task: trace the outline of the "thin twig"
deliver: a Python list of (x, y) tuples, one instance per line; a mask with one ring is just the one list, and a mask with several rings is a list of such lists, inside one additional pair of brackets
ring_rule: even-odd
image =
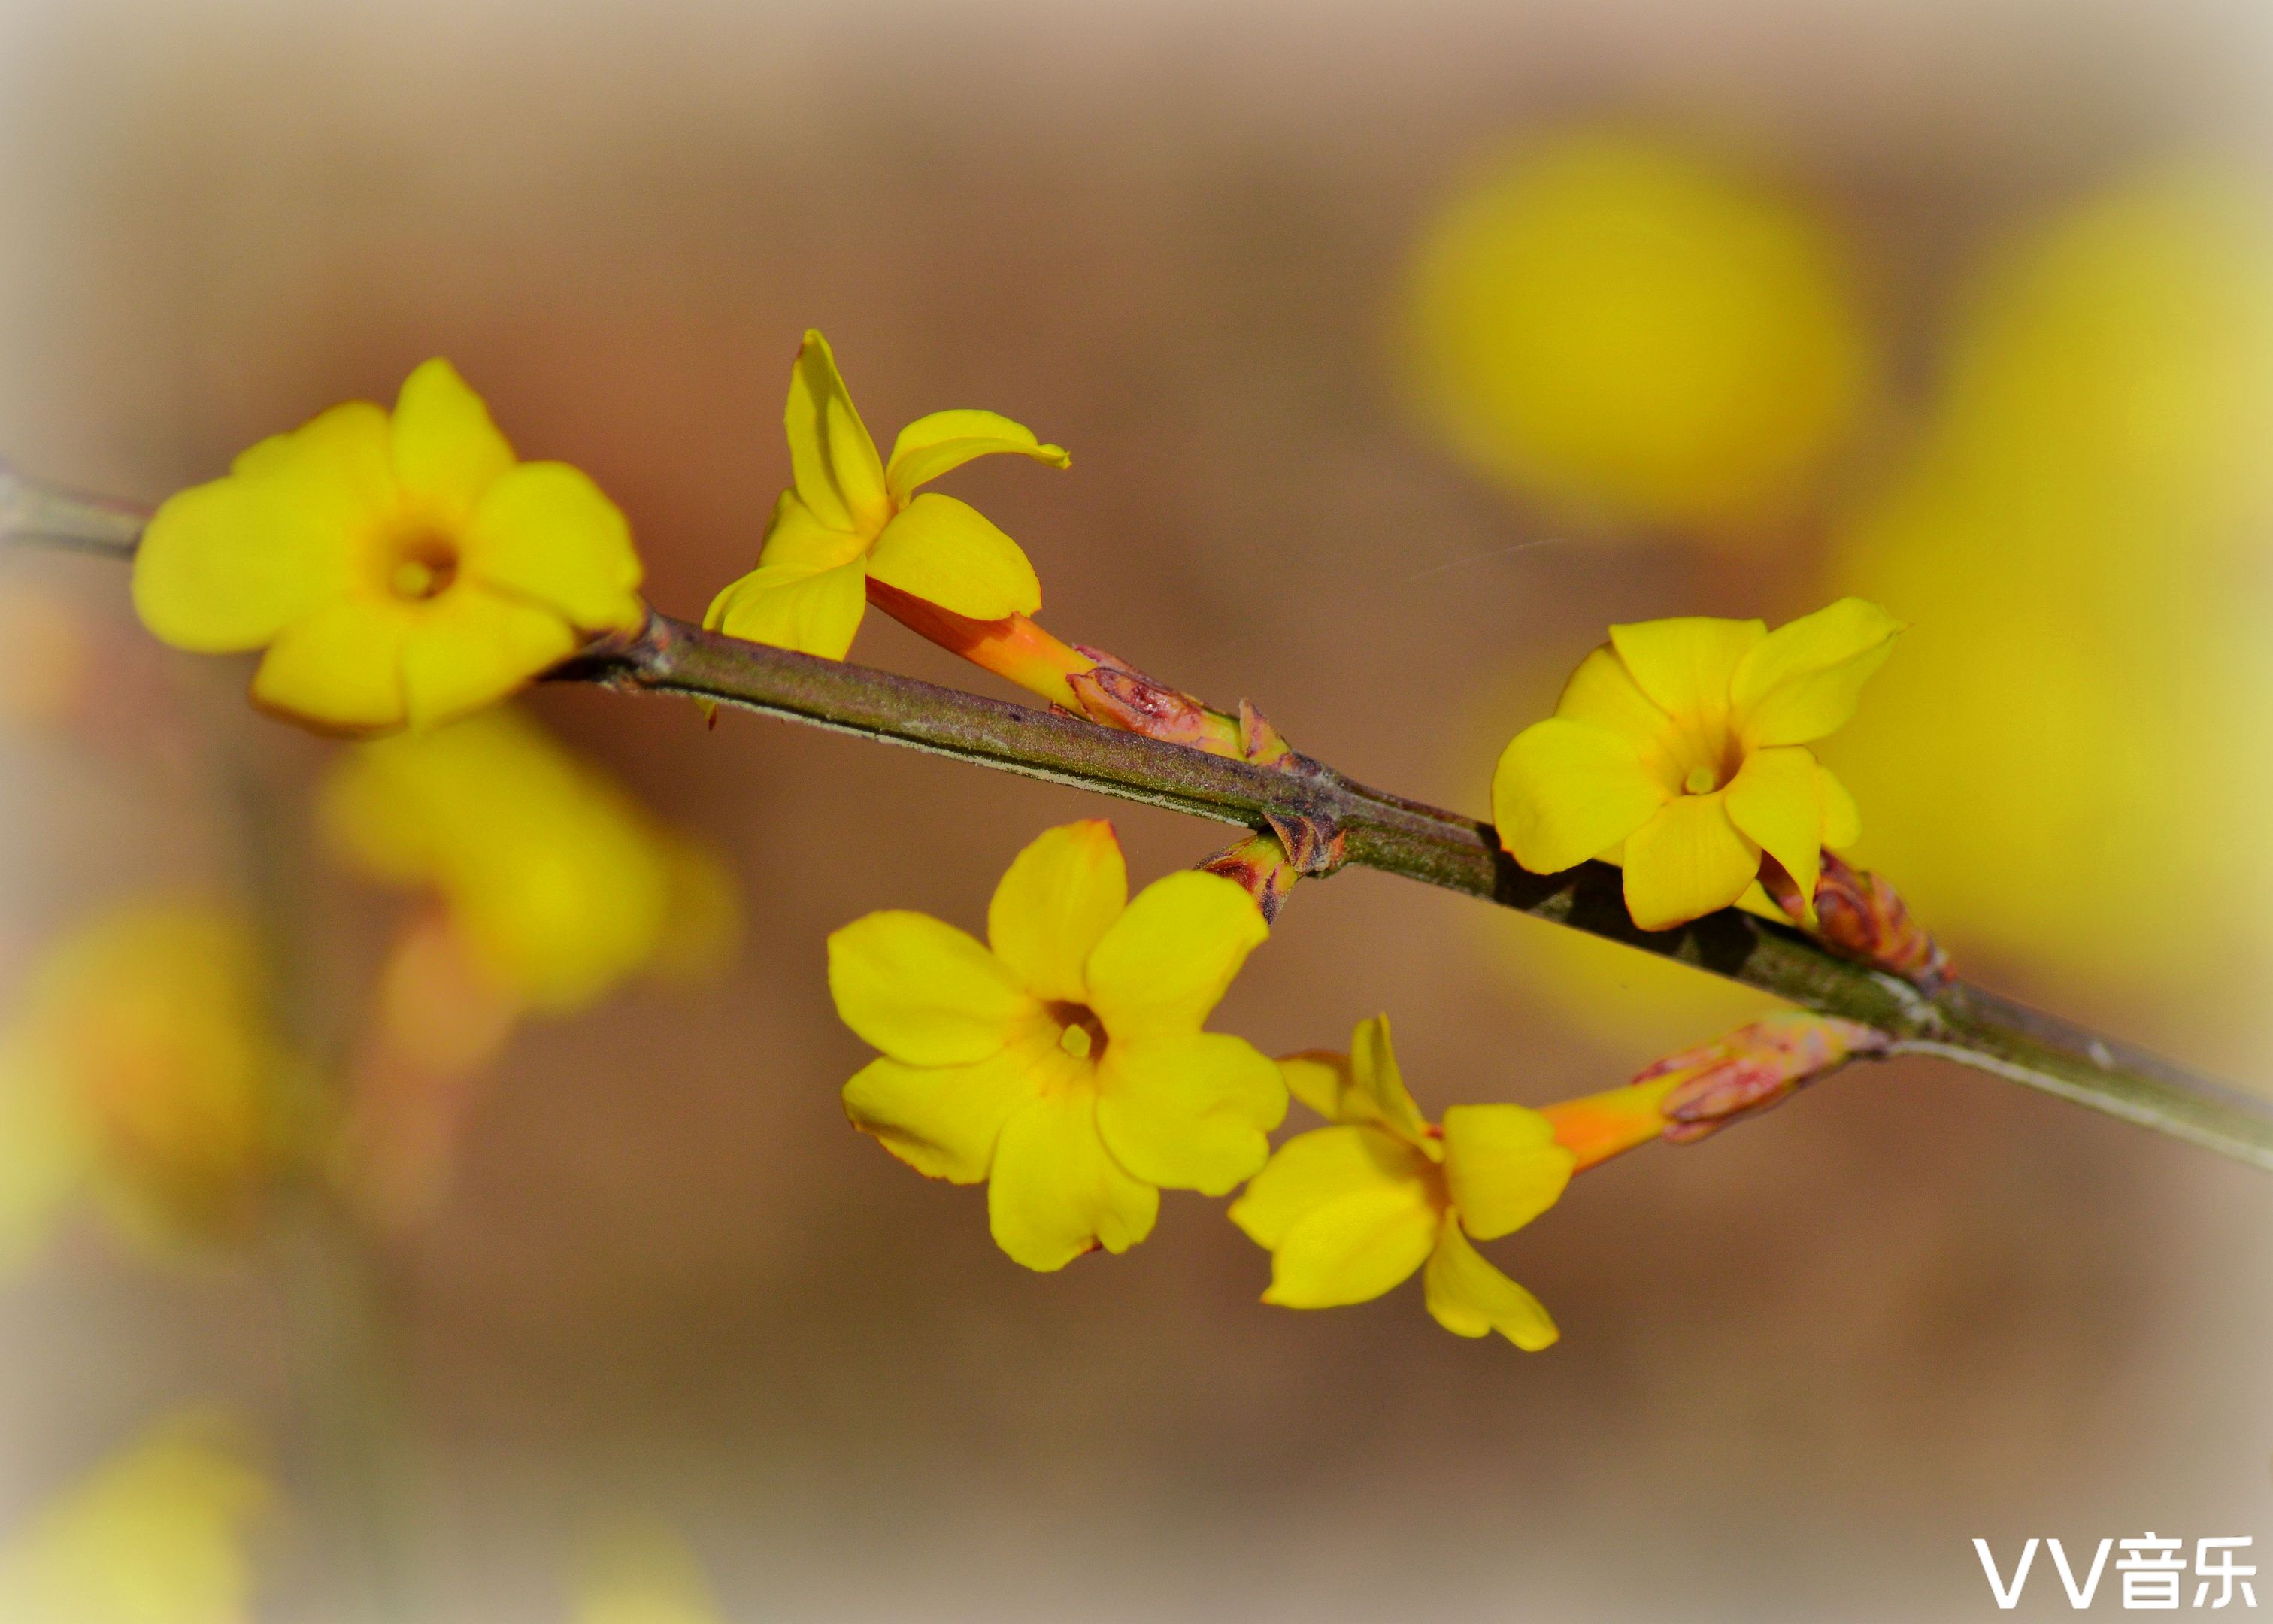
[(1750, 984), (1807, 1008), (1862, 1022), (1893, 1035), (1895, 1052), (1933, 1053), (2273, 1170), (2273, 1102), (2194, 1074), (2153, 1056), (1959, 981), (1930, 996), (1903, 980), (1834, 955), (1798, 932), (1730, 908), (1669, 932), (1644, 932), (1631, 922), (1617, 869), (1594, 862), (1554, 877), (1530, 875), (1504, 856), (1490, 825), (1359, 784), (1323, 764), (1298, 756), (1290, 769), (1265, 767), (885, 672), (734, 640), (657, 615), (638, 637), (596, 649), (556, 671), (556, 678), (716, 702), (1257, 830), (1309, 818), (1341, 831), (1345, 861), (1461, 892)]
[(124, 560), (131, 558), (149, 511), (131, 504), (81, 495), (20, 478), (4, 465), (0, 465), (0, 535), (13, 543), (32, 544)]
[[(1358, 783), (1308, 757), (1266, 767), (881, 671), (731, 639), (656, 614), (639, 635), (599, 645), (551, 673), (555, 679), (694, 698), (905, 746), (1258, 831), (1310, 821), (1342, 835), (1342, 860), (1469, 894), (1739, 981), (1803, 1007), (1889, 1032), (1894, 1051), (1939, 1055), (2273, 1171), (2273, 1100), (2241, 1091), (1961, 981), (1929, 995), (1903, 980), (1840, 957), (1797, 931), (1730, 908), (1666, 932), (1640, 931), (1626, 913), (1618, 871), (1594, 862), (1556, 876), (1530, 875), (1504, 856), (1490, 825)], [(130, 558), (141, 515), (127, 505), (50, 491), (0, 472), (0, 535), (72, 546)]]

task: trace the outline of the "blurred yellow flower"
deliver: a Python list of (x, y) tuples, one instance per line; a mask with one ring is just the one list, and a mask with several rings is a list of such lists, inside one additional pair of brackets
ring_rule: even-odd
[(0, 1036), (0, 1255), (22, 1256), (66, 1197), (90, 1187), (131, 1233), (153, 1241), (208, 1241), (229, 1238), (247, 1223), (280, 1146), (286, 1061), (267, 1018), (256, 945), (244, 921), (219, 908), (188, 902), (124, 905), (90, 920), (49, 947), (33, 969)]
[(1902, 602), (1920, 627), (1840, 745), (1840, 767), (1876, 810), (1870, 852), (1962, 958), (2037, 968), (2204, 1061), (2262, 1071), (2264, 1029), (2237, 1051), (2236, 1014), (2261, 1020), (2273, 949), (2273, 850), (2262, 831), (2273, 775), (2273, 618), (2263, 587), (2273, 493), (2273, 221), (2261, 177), (2175, 168), (2132, 176), (2014, 233), (1967, 291), (1941, 400), (1911, 470), (1864, 509), (1840, 538), (1831, 567), (1840, 584)]
[(1725, 539), (1792, 505), (1806, 482), (1853, 424), (1871, 393), (1874, 364), (1844, 254), (1816, 216), (1768, 183), (1681, 146), (1627, 132), (1574, 133), (1522, 153), (1466, 190), (1424, 233), (1412, 271), (1405, 359), (1416, 395), (1457, 447), (1486, 473), (1553, 505), (1612, 522), (1686, 525)]
[(1492, 788), (1500, 841), (1532, 872), (1556, 873), (1593, 857), (1624, 863), (1626, 905), (1644, 929), (1667, 929), (1743, 899), (1758, 879), (1765, 850), (1812, 897), (1823, 848), (1845, 849), (1859, 836), (1859, 820), (1852, 798), (1804, 745), (1839, 729), (1854, 715), (1862, 685), (1885, 659), (1901, 625), (1873, 604), (1849, 597), (1768, 633), (1762, 621), (1685, 617), (1619, 625), (1579, 666), (1562, 692), (1556, 715), (1524, 730), (1502, 754)]
[(337, 407), (239, 455), (227, 476), (176, 494), (157, 511), (142, 539), (132, 579), (135, 606), (150, 632), (174, 646), (208, 654), (266, 648), (251, 687), (259, 704), (323, 728), (356, 732), (424, 727), (495, 702), (601, 632), (634, 630), (644, 622), (641, 568), (624, 516), (582, 472), (560, 462), (519, 463), (481, 400), (445, 360), (434, 359), (409, 375), (393, 414), (361, 400)]
[(1121, 1253), (1151, 1232), (1161, 1186), (1225, 1194), (1263, 1165), (1287, 1098), (1277, 1066), (1241, 1038), (1200, 1029), (1250, 953), (1269, 933), (1255, 904), (1235, 882), (1198, 871), (1173, 873), (1128, 900), (1123, 857), (1110, 823), (1091, 819), (1048, 830), (1015, 858), (993, 894), (986, 945), (930, 917), (900, 910), (867, 915), (829, 938), (829, 981), (840, 1017), (882, 1054), (846, 1084), (844, 1099), (852, 1123), (922, 1173), (963, 1184), (988, 1180), (991, 1232), (1006, 1254), (1029, 1268), (1049, 1271), (1098, 1246)]
[(916, 488), (981, 455), (1014, 453), (1062, 468), (1070, 461), (1062, 447), (1039, 443), (1031, 430), (992, 412), (961, 408), (928, 414), (901, 430), (888, 461), (881, 459), (850, 398), (827, 342), (817, 330), (806, 332), (794, 367), (785, 418), (795, 485), (780, 497), (754, 571), (727, 586), (710, 604), (703, 624), (729, 635), (836, 659), (844, 657), (863, 617), (869, 577), (959, 616), (985, 621), (1037, 611), (1041, 601), (1039, 581), (1027, 558), (1012, 540), (966, 503)]
[(1371, 1301), (1422, 1269), (1427, 1309), (1445, 1328), (1471, 1338), (1497, 1331), (1527, 1351), (1544, 1349), (1559, 1333), (1538, 1300), (1487, 1261), (1469, 1241), (1503, 1237), (1530, 1222), (1559, 1200), (1576, 1164), (1543, 1114), (1512, 1104), (1459, 1106), (1447, 1110), (1441, 1127), (1426, 1123), (1405, 1085), (1392, 1050), (1387, 1018), (1378, 1015), (1356, 1027), (1350, 1055), (1320, 1052), (1287, 1057), (1279, 1063), (1289, 1091), (1334, 1125), (1298, 1135), (1281, 1144), (1229, 1210), (1233, 1221), (1272, 1254), (1272, 1282), (1263, 1300), (1294, 1308), (1320, 1308)]
[(251, 1624), (254, 1579), (245, 1545), (247, 1525), (270, 1499), (266, 1485), (248, 1464), (234, 1428), (220, 1415), (191, 1411), (159, 1423), (79, 1483), (36, 1510), (0, 1547), (0, 1616), (13, 1624)]
[(693, 1552), (675, 1531), (660, 1523), (642, 1521), (611, 1527), (594, 1540), (576, 1577), (572, 1624), (719, 1624), (723, 1617), (710, 1587)]
[(593, 1001), (641, 969), (702, 969), (730, 954), (736, 929), (734, 890), (716, 858), (696, 843), (660, 826), (604, 777), (519, 713), (501, 707), (429, 733), (399, 736), (352, 747), (336, 761), (322, 788), (319, 812), (328, 843), (346, 861), (374, 879), (435, 892), (478, 967), (512, 995), (536, 1008), (561, 1010)]

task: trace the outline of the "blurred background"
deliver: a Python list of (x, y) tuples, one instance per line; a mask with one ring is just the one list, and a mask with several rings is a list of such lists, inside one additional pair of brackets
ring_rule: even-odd
[[(826, 329), (872, 429), (964, 404), (1005, 411), (1074, 452), (1069, 475), (979, 464), (956, 479), (1040, 569), (1046, 624), (1221, 703), (1252, 697), (1299, 746), (1367, 781), (1481, 813), (1493, 759), (1611, 621), (1691, 611), (1785, 618), (1857, 590), (1913, 625), (1827, 757), (1864, 808), (1863, 847), (1979, 980), (2264, 1089), (2273, 1077), (2273, 15), (2256, 4), (1575, 0), (1362, 5), (400, 4), (380, 7), (8, 0), (0, 28), (0, 453), (35, 475), (146, 502), (214, 474), (251, 442), (447, 354), (524, 453), (581, 464), (631, 513), (657, 605), (687, 617), (749, 564), (787, 467), (779, 408), (799, 332)], [(1542, 1356), (1444, 1336), (1407, 1290), (1325, 1314), (1258, 1306), (1269, 1261), (1198, 1196), (1171, 1196), (1147, 1245), (1037, 1277), (994, 1250), (979, 1193), (922, 1181), (844, 1125), (836, 1090), (866, 1055), (829, 1005), (821, 937), (870, 908), (915, 907), (975, 928), (1000, 869), (1043, 826), (1099, 810), (1080, 795), (758, 720), (581, 690), (536, 692), (448, 761), (347, 750), (253, 715), (236, 664), (167, 654), (135, 630), (116, 565), (26, 553), (0, 558), (0, 1595), (80, 1620), (457, 1620), (1977, 1618), (1992, 1611), (1970, 1539), (2273, 1534), (2273, 1186), (2253, 1171), (1983, 1076), (1917, 1060), (1849, 1074), (1738, 1133), (1614, 1164), (1495, 1256), (1553, 1308), (1564, 1340)], [(1272, 1051), (1328, 1045), (1385, 1009), (1423, 1106), (1583, 1093), (1767, 1007), (1755, 994), (1440, 893), (1356, 871), (1300, 890), (1217, 1018)], [(355, 1232), (260, 1173), (344, 1096), (353, 1142), (384, 1147)], [(1137, 878), (1197, 861), (1219, 831), (1114, 805)], [(872, 615), (855, 658), (995, 692), (994, 683)], [(2068, 1608), (2041, 1572), (2021, 1616)]]

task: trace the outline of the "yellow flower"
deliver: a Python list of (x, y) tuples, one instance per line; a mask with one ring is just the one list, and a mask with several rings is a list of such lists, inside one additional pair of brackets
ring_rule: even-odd
[(1069, 453), (992, 411), (957, 409), (927, 414), (900, 431), (889, 460), (882, 460), (853, 406), (824, 337), (808, 330), (793, 370), (785, 419), (795, 486), (780, 497), (754, 571), (728, 586), (711, 603), (703, 624), (730, 635), (835, 659), (844, 658), (863, 617), (869, 579), (956, 614), (984, 621), (1035, 612), (1041, 591), (1029, 560), (1012, 540), (966, 503), (916, 488), (981, 455), (1013, 453), (1064, 468)]
[(256, 702), (325, 729), (367, 732), (428, 725), (491, 703), (568, 655), (592, 635), (641, 625), (641, 568), (624, 517), (582, 472), (559, 462), (519, 463), (481, 400), (445, 360), (427, 361), (405, 381), (393, 415), (369, 401), (341, 405), (241, 454), (226, 477), (176, 494), (156, 512), (139, 545), (132, 582), (136, 607), (146, 628), (166, 643), (203, 653), (266, 649), (252, 684)]
[(70, 1194), (90, 1186), (131, 1232), (153, 1240), (223, 1239), (243, 1227), (274, 1157), (284, 1058), (266, 1017), (255, 942), (242, 920), (219, 909), (189, 902), (124, 906), (89, 922), (50, 946), (35, 967), (0, 1038), (0, 1253), (22, 1254)]
[(245, 1545), (246, 1525), (271, 1498), (267, 1484), (245, 1463), (244, 1447), (226, 1417), (189, 1411), (165, 1419), (34, 1513), (0, 1550), (0, 1615), (16, 1624), (251, 1624), (254, 1580)]
[(642, 968), (695, 968), (725, 954), (734, 937), (733, 892), (714, 857), (687, 839), (663, 827), (600, 774), (518, 713), (502, 707), (427, 734), (401, 736), (356, 746), (336, 761), (322, 790), (319, 810), (327, 842), (353, 866), (382, 881), (437, 892), (476, 962), (498, 984), (530, 1006), (558, 1010), (591, 1002)]
[(1859, 837), (1859, 818), (1850, 796), (1804, 745), (1837, 730), (1855, 713), (1862, 685), (1884, 660), (1901, 625), (1877, 606), (1850, 596), (1768, 633), (1761, 621), (1684, 617), (1612, 626), (1609, 642), (1590, 653), (1564, 688), (1556, 715), (1523, 730), (1501, 756), (1492, 790), (1500, 841), (1520, 865), (1536, 873), (1557, 872), (1593, 857), (1624, 864), (1625, 902), (1637, 925), (1665, 930), (1739, 901), (1755, 883), (1765, 850), (1812, 897), (1823, 847), (1843, 850)]
[(1518, 154), (1456, 198), (1422, 238), (1412, 273), (1406, 365), (1414, 393), (1458, 450), (1485, 473), (1560, 510), (1615, 525), (1672, 525), (1759, 552), (1782, 533), (1759, 519), (1791, 509), (1870, 400), (1875, 367), (1849, 256), (1824, 220), (1768, 178), (1717, 161), (1699, 147), (1614, 131), (1579, 131)]
[(929, 917), (901, 910), (867, 915), (829, 938), (829, 983), (841, 1018), (882, 1054), (844, 1087), (851, 1120), (919, 1171), (961, 1184), (988, 1180), (991, 1233), (1011, 1259), (1037, 1270), (1053, 1270), (1099, 1246), (1118, 1254), (1151, 1232), (1161, 1186), (1225, 1194), (1263, 1165), (1287, 1098), (1277, 1066), (1241, 1038), (1200, 1029), (1249, 954), (1269, 933), (1255, 905), (1234, 882), (1194, 870), (1168, 875), (1128, 901), (1123, 857), (1110, 823), (1091, 819), (1048, 830), (1018, 856), (996, 887), (988, 913), (988, 945)]
[(1842, 770), (1873, 810), (1872, 856), (1965, 960), (1997, 960), (2077, 1007), (2121, 1008), (2126, 1027), (2197, 1064), (2255, 1075), (2265, 1070), (2273, 975), (2273, 843), (2263, 832), (2273, 769), (2273, 606), (2262, 574), (2273, 520), (2273, 219), (2256, 176), (2188, 162), (2141, 169), (2014, 227), (1950, 303), (1969, 313), (1936, 370), (1947, 380), (1911, 464), (1834, 532), (1830, 565), (1840, 587), (1902, 603), (1920, 625), (1842, 742)]
[(1512, 1104), (1458, 1106), (1447, 1111), (1441, 1128), (1425, 1122), (1400, 1076), (1385, 1015), (1359, 1024), (1350, 1054), (1313, 1053), (1287, 1057), (1279, 1065), (1293, 1095), (1335, 1124), (1287, 1140), (1229, 1209), (1234, 1222), (1272, 1254), (1272, 1282), (1263, 1300), (1288, 1307), (1319, 1308), (1371, 1301), (1422, 1269), (1426, 1306), (1444, 1328), (1471, 1338), (1496, 1331), (1528, 1351), (1554, 1343), (1558, 1330), (1536, 1298), (1484, 1260), (1469, 1240), (1503, 1237), (1533, 1220), (1558, 1200), (1575, 1166), (1544, 1115)]

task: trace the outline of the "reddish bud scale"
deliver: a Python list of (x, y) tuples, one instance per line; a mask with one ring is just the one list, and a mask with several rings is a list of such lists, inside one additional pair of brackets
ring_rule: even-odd
[[(1827, 849), (1822, 854), (1820, 875), (1813, 899), (1818, 918), (1812, 933), (1840, 954), (1907, 979), (1930, 995), (1947, 984), (1953, 976), (1947, 954), (1917, 921), (1892, 886), (1878, 874), (1857, 869)], [(1763, 864), (1761, 881), (1779, 907), (1796, 920), (1804, 917), (1796, 883), (1771, 858)]]
[(1764, 1018), (1710, 1042), (1657, 1060), (1637, 1075), (1636, 1083), (1663, 1082), (1669, 1085), (1661, 1104), (1665, 1137), (1677, 1144), (1705, 1138), (1736, 1119), (1769, 1110), (1804, 1087), (1857, 1059), (1884, 1054), (1892, 1042), (1887, 1034), (1853, 1022), (1803, 1012), (1788, 1012)]
[(1199, 864), (1200, 870), (1234, 879), (1252, 895), (1266, 923), (1274, 924), (1285, 898), (1301, 876), (1301, 871), (1291, 859), (1274, 834), (1257, 833), (1245, 837)]

